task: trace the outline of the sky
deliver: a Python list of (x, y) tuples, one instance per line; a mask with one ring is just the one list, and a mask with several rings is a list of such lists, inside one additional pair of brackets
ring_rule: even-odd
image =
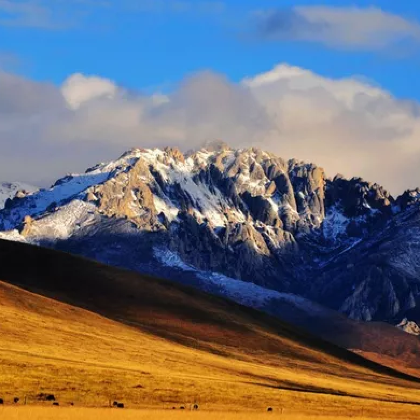
[(221, 139), (235, 147), (257, 146), (287, 158), (295, 158), (320, 164), (332, 178), (337, 172), (349, 177), (358, 176), (382, 184), (395, 195), (420, 184), (420, 3), (412, 0), (349, 1), (343, 0), (313, 1), (257, 0), (0, 0), (0, 181), (22, 181), (45, 186), (69, 172), (79, 172), (99, 162), (114, 159), (130, 148), (174, 146), (184, 150), (197, 147), (207, 140)]

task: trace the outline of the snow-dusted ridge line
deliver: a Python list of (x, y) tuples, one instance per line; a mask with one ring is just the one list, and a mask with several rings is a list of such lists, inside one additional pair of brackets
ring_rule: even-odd
[[(100, 260), (108, 251), (105, 244), (121, 243), (126, 254), (115, 252), (110, 258), (117, 265), (136, 267), (139, 250), (148, 256), (156, 244), (163, 245), (180, 256), (165, 254), (171, 264), (183, 264), (183, 270), (194, 270), (194, 274), (186, 275), (186, 282), (196, 281), (230, 296), (237, 301), (257, 308), (273, 299), (299, 299), (283, 292), (301, 292), (306, 298), (315, 299), (332, 308), (337, 308), (333, 293), (324, 300), (321, 296), (329, 288), (341, 287), (323, 278), (323, 274), (337, 269), (335, 277), (363, 267), (355, 261), (366, 258), (356, 256), (378, 238), (381, 225), (392, 232), (405, 222), (406, 208), (419, 208), (417, 194), (406, 194), (398, 203), (381, 187), (356, 178), (349, 180), (340, 176), (330, 179), (318, 165), (282, 158), (255, 148), (236, 150), (223, 146), (183, 154), (177, 149), (134, 149), (125, 153), (116, 160), (91, 167), (82, 174), (72, 174), (59, 180), (50, 188), (30, 194), (20, 194), (0, 212), (0, 236), (67, 249)], [(362, 281), (366, 274), (357, 272), (355, 276), (361, 281), (343, 280), (343, 296), (351, 298), (348, 312), (358, 319), (377, 316), (383, 306), (376, 306), (368, 293), (357, 295), (359, 285), (368, 288), (369, 284)], [(418, 271), (415, 227), (411, 227), (412, 242), (403, 231), (403, 242), (409, 245), (397, 253), (398, 246), (392, 245), (393, 252), (388, 259), (394, 269), (409, 275), (410, 264)], [(390, 319), (396, 315), (393, 308), (407, 308), (414, 305), (415, 288), (412, 296), (383, 296), (396, 301), (383, 319)], [(400, 215), (392, 215), (392, 206), (402, 209)], [(378, 294), (385, 295), (387, 290), (379, 287)], [(301, 306), (309, 306), (306, 300)]]
[[(281, 250), (283, 239), (273, 227), (273, 216), (279, 220), (285, 217), (292, 223), (299, 221), (301, 227), (306, 226), (305, 234), (313, 228), (322, 227), (322, 234), (332, 242), (344, 236), (349, 221), (338, 208), (332, 207), (324, 216), (316, 210), (311, 214), (308, 209), (298, 212), (292, 198), (286, 199), (278, 192), (269, 192), (268, 186), (274, 182), (269, 179), (268, 169), (263, 169), (261, 162), (276, 162), (276, 172), (287, 179), (287, 170), (292, 170), (291, 178), (297, 177), (299, 171), (315, 171), (315, 166), (291, 160), (287, 163), (266, 152), (255, 149), (243, 149), (235, 150), (227, 148), (220, 152), (212, 152), (205, 149), (184, 155), (174, 149), (133, 149), (120, 156), (117, 160), (98, 164), (82, 174), (71, 174), (59, 180), (49, 189), (44, 189), (28, 196), (15, 205), (7, 212), (0, 213), (0, 226), (3, 231), (11, 231), (21, 226), (26, 216), (37, 219), (31, 235), (51, 241), (70, 238), (78, 227), (87, 223), (89, 211), (94, 213), (96, 204), (91, 204), (88, 211), (81, 208), (87, 208), (84, 203), (90, 194), (90, 202), (97, 200), (96, 187), (110, 181), (124, 187), (124, 182), (128, 182), (128, 172), (137, 165), (153, 168), (153, 173), (143, 169), (138, 172), (139, 180), (152, 188), (152, 197), (156, 214), (164, 214), (168, 223), (179, 222), (178, 216), (181, 210), (178, 198), (169, 191), (176, 185), (187, 196), (191, 206), (189, 210), (199, 223), (209, 223), (216, 234), (230, 223), (246, 224), (267, 235), (270, 246)], [(212, 182), (196, 181), (202, 170), (209, 170), (210, 165), (216, 162), (221, 166), (221, 170), (226, 178), (234, 183), (238, 195), (245, 192), (250, 193), (252, 197), (259, 196), (271, 207), (272, 216), (268, 224), (262, 223), (257, 217), (253, 220), (243, 207), (236, 206), (226, 194), (221, 192)], [(123, 204), (131, 213), (140, 219), (144, 212), (134, 191), (130, 190), (129, 194), (131, 201)], [(156, 183), (155, 172), (167, 186), (162, 188), (153, 187)], [(306, 191), (300, 190), (295, 193), (302, 200), (309, 200)], [(254, 246), (255, 253), (265, 253), (264, 249)], [(114, 197), (118, 199), (123, 198), (121, 189)], [(16, 239), (16, 232), (7, 235)], [(347, 239), (347, 247), (353, 243)]]
[(12, 230), (4, 232), (0, 232), (0, 239), (5, 240), (13, 241), (18, 242), (27, 243), (27, 240), (21, 235), (20, 234), (18, 230), (14, 229), (15, 230)]
[(207, 283), (212, 292), (228, 298), (236, 302), (245, 306), (260, 310), (264, 309), (273, 300), (282, 301), (290, 303), (302, 310), (311, 314), (324, 314), (326, 311), (322, 306), (300, 296), (289, 293), (283, 293), (262, 287), (250, 282), (243, 281), (231, 278), (219, 273), (199, 270), (194, 267), (183, 262), (179, 255), (167, 249), (156, 247), (154, 250), (154, 255), (159, 262), (166, 266), (179, 269), (183, 271), (194, 272), (199, 278)]
[(59, 180), (50, 189), (41, 189), (26, 197), (24, 205), (13, 208), (7, 218), (2, 220), (3, 224), (3, 231), (13, 230), (18, 224), (22, 222), (23, 218), (28, 215), (32, 217), (43, 214), (52, 207), (56, 207), (74, 198), (77, 198), (93, 185), (97, 185), (105, 182), (114, 171), (123, 170), (132, 164), (141, 154), (139, 150), (135, 150), (128, 152), (115, 161), (99, 164), (83, 173), (72, 173)]
[(34, 186), (26, 183), (18, 182), (4, 182), (0, 184), (0, 210), (3, 209), (7, 199), (11, 199), (15, 196), (18, 191), (24, 191), (29, 194), (35, 193), (39, 188)]
[[(194, 205), (194, 214), (200, 220), (207, 220), (216, 228), (226, 226), (228, 220), (221, 209), (228, 210), (232, 220), (236, 220), (241, 223), (245, 222), (247, 218), (239, 209), (232, 208), (217, 188), (210, 191), (207, 185), (203, 184), (197, 185), (194, 178), (203, 167), (208, 167), (215, 154), (205, 150), (199, 151), (189, 156), (184, 160), (176, 160), (168, 152), (158, 149), (134, 149), (123, 154), (118, 160), (108, 163), (101, 163), (89, 169), (83, 174), (70, 174), (58, 181), (49, 189), (43, 189), (32, 195), (27, 197), (24, 205), (14, 207), (3, 221), (3, 230), (11, 230), (17, 227), (23, 220), (25, 216), (38, 217), (49, 211), (53, 208), (65, 205), (70, 199), (81, 199), (88, 189), (96, 185), (100, 185), (109, 179), (127, 170), (139, 160), (143, 161), (152, 166), (155, 170), (168, 185), (178, 184), (188, 194)], [(265, 185), (268, 181), (265, 177), (258, 181), (251, 180), (249, 173), (243, 171), (235, 178), (241, 190), (251, 191), (253, 195), (263, 193)], [(169, 221), (176, 219), (179, 208), (168, 196), (159, 196), (155, 194), (154, 201), (157, 208), (165, 214)], [(235, 151), (231, 150), (225, 152), (223, 160), (229, 163), (225, 170), (228, 170), (235, 158), (242, 150)], [(279, 198), (273, 196), (270, 201), (279, 213), (280, 202), (275, 202)], [(137, 205), (133, 202), (133, 208)]]

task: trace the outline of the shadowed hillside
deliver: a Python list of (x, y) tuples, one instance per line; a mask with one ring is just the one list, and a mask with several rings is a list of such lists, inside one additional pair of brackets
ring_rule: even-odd
[(341, 347), (349, 349), (370, 359), (413, 375), (420, 376), (420, 337), (409, 334), (392, 325), (382, 322), (368, 322), (353, 320), (338, 312), (321, 306), (317, 306), (312, 302), (308, 302), (309, 308), (302, 305), (297, 305), (285, 299), (273, 299), (272, 303), (264, 308), (266, 312), (282, 320), (300, 327)]
[[(340, 413), (351, 404), (375, 411), (380, 401), (391, 410), (404, 409), (406, 413), (418, 412), (420, 407), (409, 403), (420, 403), (419, 380), (366, 360), (359, 356), (304, 333), (290, 325), (230, 302), (165, 281), (113, 268), (63, 253), (17, 243), (0, 241), (0, 248), (0, 370), (0, 389), (6, 399), (18, 394), (28, 395), (31, 402), (39, 392), (52, 392), (65, 402), (74, 401), (82, 405), (107, 405), (109, 400), (120, 399), (133, 406), (157, 406), (190, 403), (197, 400), (208, 408), (234, 408), (261, 409), (269, 405), (278, 405), (308, 410), (315, 407), (326, 412)], [(385, 401), (395, 402), (388, 406)]]

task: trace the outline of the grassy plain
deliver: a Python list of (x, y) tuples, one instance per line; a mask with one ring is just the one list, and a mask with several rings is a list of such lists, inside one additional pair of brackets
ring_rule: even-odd
[[(266, 418), (270, 415), (278, 417), (283, 409), (283, 418), (314, 418), (318, 416), (347, 417), (415, 419), (420, 417), (420, 383), (364, 360), (358, 356), (307, 335), (290, 326), (240, 306), (172, 285), (65, 255), (52, 253), (48, 259), (56, 264), (45, 272), (30, 269), (19, 277), (22, 287), (10, 283), (6, 272), (0, 273), (5, 282), (0, 282), (0, 395), (6, 406), (0, 409), (0, 419), (125, 419), (184, 418), (221, 419)], [(40, 402), (36, 396), (41, 393), (53, 393), (61, 407), (51, 407), (51, 403)], [(187, 407), (197, 402), (201, 409), (196, 413), (171, 409), (183, 405)], [(125, 410), (106, 408), (113, 401), (124, 402)], [(28, 291), (21, 288), (36, 280), (37, 290)], [(19, 397), (18, 407), (13, 406), (13, 397)], [(265, 413), (268, 406), (274, 409), (273, 413)], [(39, 254), (46, 250), (34, 249)]]
[(275, 418), (286, 420), (344, 420), (350, 417), (355, 420), (360, 420), (377, 419), (386, 420), (417, 419), (416, 414), (405, 411), (401, 412), (396, 411), (388, 416), (380, 411), (373, 413), (364, 415), (361, 410), (351, 410), (342, 416), (338, 415), (319, 415), (312, 413), (296, 413), (284, 411), (280, 412), (273, 411), (272, 413), (242, 412), (186, 412), (167, 410), (124, 410), (73, 408), (49, 408), (31, 407), (29, 408), (0, 408), (0, 415), (2, 419), (11, 420), (90, 420), (95, 419), (108, 420), (267, 420)]

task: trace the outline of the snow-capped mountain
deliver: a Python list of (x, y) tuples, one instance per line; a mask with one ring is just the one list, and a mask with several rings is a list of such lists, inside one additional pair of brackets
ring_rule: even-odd
[[(408, 192), (395, 200), (379, 185), (366, 182), (359, 178), (348, 180), (340, 176), (329, 180), (321, 167), (295, 160), (286, 161), (272, 154), (255, 148), (236, 150), (217, 142), (197, 151), (182, 154), (178, 149), (131, 150), (113, 162), (96, 165), (82, 174), (73, 174), (57, 181), (52, 188), (9, 200), (7, 207), (0, 212), (0, 237), (46, 245), (78, 253), (108, 263), (175, 279), (215, 293), (223, 289), (230, 297), (236, 294), (238, 301), (247, 300), (250, 306), (265, 306), (267, 295), (286, 293), (310, 298), (357, 319), (399, 321), (408, 314), (417, 320), (415, 310), (420, 304), (420, 244), (417, 240), (419, 228), (417, 191)], [(256, 298), (254, 303), (244, 296)]]
[(31, 185), (19, 182), (4, 182), (0, 184), (0, 209), (3, 209), (5, 205), (7, 200), (13, 198), (17, 195), (22, 197), (29, 194), (36, 192), (38, 188)]

